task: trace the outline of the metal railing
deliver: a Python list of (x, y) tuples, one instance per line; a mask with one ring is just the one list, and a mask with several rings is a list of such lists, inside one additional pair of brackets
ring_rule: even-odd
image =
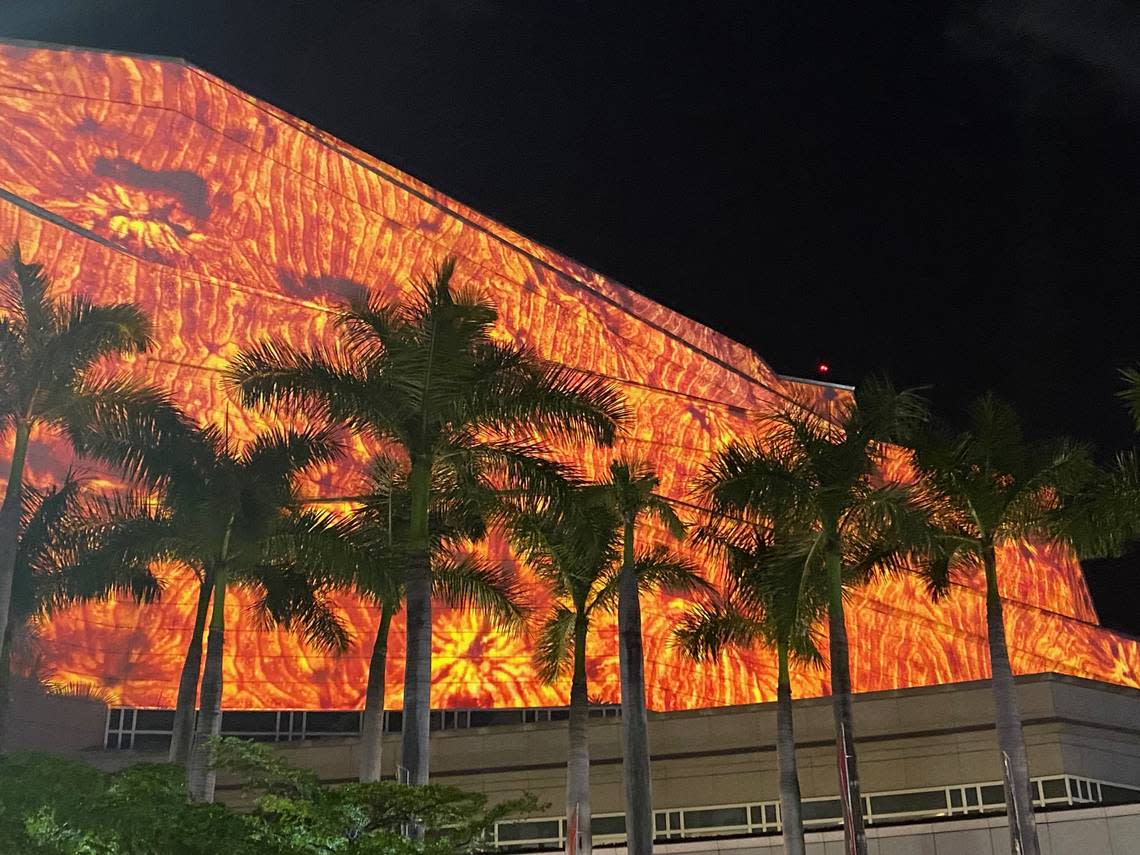
[[(1001, 812), (1006, 810), (1004, 787), (1001, 782), (985, 782), (939, 787), (876, 792), (863, 795), (863, 811), (866, 824)], [(723, 836), (744, 836), (774, 834), (781, 830), (779, 800), (700, 806), (654, 811), (657, 841)], [(1090, 804), (1140, 799), (1140, 789), (1076, 776), (1054, 776), (1032, 779), (1035, 807)], [(496, 824), (494, 843), (502, 850), (533, 851), (563, 849), (565, 844), (565, 818), (554, 817), (504, 821)], [(838, 797), (803, 799), (805, 828), (816, 829), (841, 826), (843, 820)], [(624, 814), (606, 813), (592, 817), (594, 845), (625, 843)]]

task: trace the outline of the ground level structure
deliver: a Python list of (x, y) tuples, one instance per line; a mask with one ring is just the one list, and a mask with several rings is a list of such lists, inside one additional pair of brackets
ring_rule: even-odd
[[(865, 814), (873, 844), (884, 855), (983, 853), (1008, 851), (1004, 797), (988, 684), (971, 683), (859, 694), (855, 707)], [(1140, 691), (1054, 674), (1018, 678), (1018, 688), (1045, 852), (1134, 853), (1140, 831)], [(717, 852), (762, 855), (780, 851), (774, 703), (653, 714), (650, 718), (653, 786), (659, 851), (697, 854)], [(440, 728), (433, 735), (433, 781), (488, 793), (494, 801), (529, 791), (553, 806), (535, 816), (498, 824), (495, 841), (503, 851), (534, 852), (564, 848), (565, 821), (556, 808), (564, 802), (566, 727), (557, 710), (478, 711), (496, 716), (476, 724), (456, 711), (435, 714)], [(127, 729), (126, 721), (160, 724), (163, 710), (108, 710), (98, 703), (67, 698), (17, 704), (11, 737), (27, 745), (73, 752), (109, 769), (140, 760), (164, 759), (169, 732)], [(823, 854), (842, 844), (833, 830), (840, 824), (830, 704), (826, 698), (796, 702), (797, 751), (806, 825)], [(273, 742), (291, 763), (315, 770), (326, 782), (353, 781), (358, 767), (359, 738), (347, 730), (354, 714), (342, 712), (342, 732), (297, 733), (250, 731), (257, 722), (237, 712), (224, 727), (231, 733)], [(599, 707), (591, 728), (595, 844), (620, 847), (624, 840), (619, 721), (611, 709)], [(398, 737), (394, 732), (385, 748), (385, 776), (394, 776)], [(1117, 842), (1078, 849), (1059, 845), (1080, 835)], [(220, 798), (238, 796), (222, 781)], [(124, 740), (128, 734), (139, 742), (133, 749)], [(99, 751), (101, 739), (115, 749)]]

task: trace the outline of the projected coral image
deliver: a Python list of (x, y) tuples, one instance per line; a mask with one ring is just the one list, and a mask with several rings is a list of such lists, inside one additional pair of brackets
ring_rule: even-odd
[[(178, 62), (77, 50), (0, 46), (0, 241), (20, 240), (25, 257), (43, 263), (61, 291), (136, 302), (155, 320), (157, 346), (130, 364), (130, 370), (170, 390), (195, 419), (223, 423), (240, 440), (264, 427), (263, 414), (243, 409), (221, 383), (221, 371), (239, 351), (272, 334), (301, 347), (331, 339), (330, 310), (348, 292), (365, 287), (397, 299), (446, 255), (457, 256), (457, 278), (478, 288), (499, 307), (501, 340), (528, 344), (546, 358), (615, 379), (626, 394), (633, 421), (614, 451), (565, 447), (558, 452), (593, 476), (602, 472), (615, 451), (647, 459), (660, 474), (664, 494), (685, 498), (700, 464), (728, 440), (749, 434), (755, 416), (811, 389), (822, 411), (836, 391), (782, 379), (752, 351), (502, 226), (399, 171), (193, 67)], [(86, 605), (57, 614), (39, 629), (43, 670), (55, 680), (95, 685), (117, 705), (171, 708), (193, 618), (195, 587), (186, 573), (171, 565), (161, 601), (141, 607), (124, 600)], [(854, 688), (864, 692), (988, 677), (982, 579), (962, 577), (948, 598), (932, 604), (919, 581), (897, 576), (856, 591), (848, 608)], [(1069, 554), (1046, 545), (1025, 544), (1000, 554), (1012, 662), (1019, 673), (1056, 672), (1140, 687), (1140, 645), (1100, 628), (1079, 565)], [(262, 627), (239, 592), (226, 600), (225, 708), (351, 709), (361, 707), (378, 610), (347, 596), (339, 604), (357, 643), (344, 655), (319, 652), (285, 631)], [(474, 614), (439, 609), (435, 626), (433, 707), (510, 707), (564, 704), (564, 687), (547, 687), (535, 675), (528, 638), (505, 635)], [(643, 601), (650, 706), (662, 710), (774, 700), (775, 657), (734, 652), (698, 666), (678, 655), (668, 637), (687, 602), (662, 592)], [(600, 702), (617, 701), (619, 681), (614, 618), (605, 617), (588, 650), (591, 687)], [(319, 470), (303, 488), (309, 497), (351, 496), (371, 451), (358, 444), (339, 465)], [(64, 443), (37, 434), (29, 467), (31, 483), (57, 482), (74, 462)], [(400, 615), (392, 627), (386, 700), (391, 709), (402, 703), (403, 631)], [(804, 668), (793, 676), (800, 697), (826, 693), (826, 672)], [(481, 548), (493, 556), (508, 557), (506, 542), (494, 534)]]

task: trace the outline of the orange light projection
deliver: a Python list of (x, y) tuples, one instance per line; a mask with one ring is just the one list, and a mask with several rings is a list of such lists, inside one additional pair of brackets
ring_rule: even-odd
[[(751, 418), (810, 387), (823, 407), (836, 390), (784, 380), (748, 349), (506, 228), (407, 175), (184, 63), (90, 51), (0, 45), (0, 241), (20, 240), (25, 256), (44, 263), (62, 291), (139, 303), (156, 321), (156, 350), (133, 361), (131, 371), (165, 386), (199, 420), (229, 420), (231, 433), (249, 437), (263, 416), (242, 411), (221, 386), (218, 372), (237, 351), (272, 333), (301, 346), (329, 337), (329, 307), (348, 289), (363, 285), (399, 298), (413, 278), (447, 255), (457, 255), (459, 280), (476, 283), (500, 307), (502, 336), (532, 346), (547, 358), (614, 378), (623, 385), (636, 419), (618, 450), (651, 460), (668, 494), (682, 498), (700, 464), (723, 442), (749, 432)], [(984, 678), (988, 675), (981, 579), (964, 577), (948, 599), (933, 605), (915, 580), (895, 577), (855, 593), (849, 615), (854, 685), (864, 691)], [(126, 602), (93, 604), (58, 615), (40, 629), (45, 668), (60, 679), (95, 684), (122, 705), (172, 707), (195, 595), (188, 576), (171, 567), (161, 603), (141, 608)], [(1012, 659), (1018, 672), (1052, 671), (1140, 687), (1140, 643), (1100, 628), (1078, 564), (1060, 549), (1025, 545), (1000, 555)], [(349, 596), (340, 604), (359, 644), (345, 656), (321, 655), (284, 632), (260, 627), (240, 594), (228, 599), (224, 704), (229, 708), (355, 708), (362, 705), (368, 652), (379, 615)], [(551, 706), (566, 702), (566, 688), (542, 686), (529, 662), (529, 640), (499, 634), (476, 615), (443, 611), (436, 624), (433, 706)], [(672, 651), (667, 638), (685, 603), (662, 593), (643, 604), (650, 705), (659, 710), (774, 700), (775, 664), (766, 655), (726, 654), (716, 663), (693, 665)], [(613, 622), (600, 624), (589, 649), (591, 686), (598, 701), (618, 701), (616, 641)], [(307, 488), (316, 496), (351, 494), (367, 451), (358, 446), (343, 464), (318, 473)], [(63, 443), (38, 435), (29, 470), (33, 484), (60, 479), (71, 461)], [(401, 705), (403, 628), (397, 618), (390, 645), (387, 703)], [(794, 676), (799, 697), (826, 693), (826, 673), (804, 669)], [(603, 471), (611, 452), (561, 449), (590, 474)], [(505, 543), (494, 537), (484, 547), (492, 556), (509, 557)]]

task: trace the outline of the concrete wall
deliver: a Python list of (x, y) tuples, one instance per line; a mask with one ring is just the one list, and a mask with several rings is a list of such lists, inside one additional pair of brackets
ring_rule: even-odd
[[(988, 683), (967, 683), (858, 695), (855, 704), (857, 747), (864, 792), (879, 792), (1001, 780)], [(658, 809), (735, 803), (777, 798), (774, 704), (650, 715), (654, 801)], [(1035, 776), (1071, 774), (1140, 787), (1140, 692), (1054, 675), (1019, 678), (1018, 685), (1032, 772)], [(506, 798), (525, 790), (556, 807), (564, 802), (566, 723), (558, 722), (447, 731), (433, 734), (433, 780)], [(795, 704), (797, 752), (803, 797), (832, 796), (837, 792), (830, 701), (812, 698)], [(596, 813), (621, 812), (620, 720), (593, 720), (591, 734), (593, 808)], [(358, 745), (357, 739), (290, 744), (281, 748), (290, 761), (312, 768), (331, 781), (355, 776)], [(385, 742), (384, 773), (392, 775), (400, 746), (394, 733)]]
[[(1043, 855), (1137, 855), (1140, 851), (1140, 804), (1037, 813), (1038, 829)], [(868, 855), (1008, 855), (1010, 847), (1005, 817), (995, 817), (920, 823), (891, 827), (868, 828)], [(654, 848), (657, 855), (777, 855), (784, 852), (779, 837), (729, 839), (656, 844)], [(808, 833), (807, 855), (844, 855), (842, 832), (837, 831)], [(615, 855), (626, 855), (624, 846), (598, 850)]]
[(10, 701), (5, 720), (7, 748), (11, 751), (44, 751), (70, 754), (103, 746), (106, 723), (106, 706), (97, 700), (45, 694), (39, 684), (30, 680), (15, 679), (12, 684)]

